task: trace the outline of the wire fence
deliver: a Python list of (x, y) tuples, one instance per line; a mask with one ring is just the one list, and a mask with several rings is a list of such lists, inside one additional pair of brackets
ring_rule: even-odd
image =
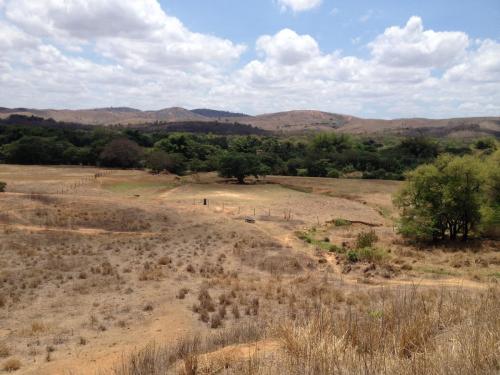
[(92, 185), (99, 182), (101, 178), (111, 175), (113, 171), (109, 170), (104, 170), (93, 174), (89, 176), (85, 176), (80, 178), (76, 181), (68, 183), (62, 183), (56, 190), (55, 194), (62, 195), (68, 194), (72, 194), (77, 192), (79, 188)]
[(295, 216), (291, 208), (282, 209), (269, 207), (270, 206), (256, 206), (250, 207), (236, 204), (235, 202), (230, 202), (213, 199), (207, 199), (209, 198), (201, 199), (193, 198), (192, 203), (193, 206), (204, 207), (208, 210), (218, 213), (226, 213), (241, 216), (254, 218), (254, 219), (258, 217), (262, 219), (271, 218), (281, 218), (287, 221), (291, 221)]

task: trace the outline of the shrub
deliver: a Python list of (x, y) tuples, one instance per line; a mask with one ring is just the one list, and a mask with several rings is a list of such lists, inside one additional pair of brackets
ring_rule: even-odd
[(4, 182), (0, 181), (0, 192), (4, 192), (7, 184)]
[(358, 234), (357, 238), (356, 247), (359, 249), (371, 247), (377, 240), (378, 242), (378, 237), (375, 232), (374, 230), (371, 230), (367, 232), (362, 232)]
[(333, 244), (331, 245), (330, 245), (328, 250), (329, 252), (333, 252), (342, 253), (343, 252), (343, 248)]
[(327, 177), (332, 178), (339, 178), (340, 176), (340, 172), (336, 169), (330, 169), (329, 171), (328, 169)]
[(358, 250), (359, 259), (363, 261), (377, 263), (379, 263), (384, 260), (387, 256), (387, 252), (383, 249), (370, 247), (366, 247)]
[(358, 262), (359, 261), (359, 257), (357, 252), (352, 250), (347, 253), (347, 259), (352, 263)]
[(11, 372), (19, 370), (21, 367), (21, 363), (18, 359), (12, 358), (4, 362), (3, 367), (2, 365), (3, 370), (7, 372)]
[(338, 218), (334, 220), (334, 225), (337, 226), (346, 226), (351, 224), (351, 222), (347, 220), (339, 218)]
[(214, 329), (218, 328), (222, 326), (222, 319), (218, 312), (212, 315), (210, 326), (213, 330)]

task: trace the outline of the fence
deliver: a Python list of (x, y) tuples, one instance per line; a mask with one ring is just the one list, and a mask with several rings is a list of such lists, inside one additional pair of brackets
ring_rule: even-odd
[(291, 208), (282, 209), (272, 208), (268, 206), (261, 206), (247, 207), (238, 205), (233, 202), (221, 201), (213, 199), (198, 199), (194, 198), (192, 201), (192, 206), (197, 206), (206, 207), (207, 210), (220, 213), (227, 213), (235, 215), (248, 216), (265, 218), (278, 217), (282, 218), (287, 221), (291, 221), (293, 219), (294, 215)]

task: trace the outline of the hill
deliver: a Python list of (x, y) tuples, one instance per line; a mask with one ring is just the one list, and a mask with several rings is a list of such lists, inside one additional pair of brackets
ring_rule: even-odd
[(213, 118), (233, 117), (237, 118), (246, 117), (250, 117), (249, 115), (242, 113), (237, 113), (226, 111), (215, 110), (209, 109), (194, 109), (190, 111), (201, 116), (203, 116)]
[(215, 120), (225, 123), (234, 123), (247, 124), (268, 131), (289, 134), (309, 132), (326, 131), (363, 135), (374, 134), (409, 135), (419, 134), (442, 137), (458, 137), (463, 138), (483, 136), (487, 135), (500, 137), (500, 117), (479, 117), (444, 119), (433, 119), (417, 118), (386, 120), (380, 119), (366, 119), (353, 116), (312, 110), (297, 110), (251, 116), (240, 113), (207, 109), (199, 109), (189, 110), (178, 107), (166, 108), (155, 111), (142, 111), (137, 109), (125, 107), (104, 108), (77, 110), (65, 110), (14, 108), (16, 109), (0, 108), (0, 118), (6, 118), (14, 114), (29, 116), (35, 116), (62, 122), (95, 125), (135, 125), (163, 123), (204, 122), (211, 122)]

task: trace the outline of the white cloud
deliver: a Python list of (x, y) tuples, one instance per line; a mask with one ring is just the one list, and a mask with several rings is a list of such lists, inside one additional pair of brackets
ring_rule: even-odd
[(238, 69), (232, 62), (238, 62), (244, 47), (229, 40), (189, 30), (180, 20), (164, 12), (155, 0), (87, 0), (6, 0), (4, 12), (0, 11), (0, 106), (15, 107), (47, 107), (72, 108), (114, 106), (128, 106), (150, 109), (173, 106), (196, 107), (213, 107), (256, 113), (305, 108), (375, 117), (430, 116), (439, 117), (500, 114), (500, 42), (493, 40), (470, 41), (466, 33), (426, 30), (420, 18), (412, 16), (404, 27), (391, 26), (365, 46), (366, 35), (358, 45), (369, 49), (368, 57), (347, 56), (338, 51), (322, 51), (319, 44), (312, 36), (287, 29), (259, 37), (254, 45), (258, 56)]
[(322, 0), (278, 0), (278, 2), (281, 6), (283, 10), (289, 9), (293, 11), (294, 12), (300, 12), (310, 10), (312, 9), (320, 6), (322, 2)]
[[(491, 40), (481, 41), (477, 46), (469, 46), (469, 40), (466, 34), (459, 32), (438, 32), (424, 29), (420, 18), (412, 16), (404, 28), (391, 27), (368, 44), (372, 53), (370, 58), (363, 59), (352, 56), (342, 56), (339, 52), (323, 53), (316, 42), (310, 35), (300, 35), (287, 28), (272, 36), (264, 36), (258, 39), (256, 46), (262, 57), (252, 61), (233, 75), (231, 83), (218, 88), (217, 95), (233, 95), (233, 100), (248, 100), (266, 104), (266, 111), (300, 108), (317, 108), (329, 111), (375, 113), (379, 116), (395, 117), (412, 116), (428, 116), (445, 117), (453, 115), (472, 115), (483, 114), (498, 115), (500, 111), (500, 44)], [(436, 75), (434, 71), (444, 69), (445, 73)]]
[(51, 38), (54, 42), (73, 48), (77, 45), (94, 44), (99, 53), (108, 58), (136, 67), (149, 65), (162, 66), (174, 66), (205, 63), (214, 65), (237, 59), (246, 47), (237, 45), (228, 40), (190, 31), (176, 18), (165, 14), (156, 0), (144, 0), (140, 1), (130, 0), (36, 0), (7, 0), (5, 12), (7, 19), (30, 34)]
[(369, 46), (374, 57), (378, 61), (382, 64), (392, 66), (442, 67), (449, 66), (456, 62), (465, 55), (466, 50), (469, 44), (468, 36), (462, 32), (436, 32), (432, 30), (424, 30), (423, 24), (420, 17), (413, 16), (408, 21), (404, 28), (394, 26), (386, 29), (384, 33), (376, 38)]
[(258, 52), (263, 52), (268, 59), (272, 60), (284, 65), (294, 65), (311, 59), (319, 55), (319, 47), (316, 41), (309, 35), (299, 35), (291, 29), (284, 29), (273, 36), (266, 35), (259, 38), (256, 43), (256, 48)]
[(444, 78), (449, 81), (478, 82), (500, 82), (500, 43), (490, 40), (479, 41), (479, 49), (469, 53), (463, 62), (452, 67), (444, 73)]

